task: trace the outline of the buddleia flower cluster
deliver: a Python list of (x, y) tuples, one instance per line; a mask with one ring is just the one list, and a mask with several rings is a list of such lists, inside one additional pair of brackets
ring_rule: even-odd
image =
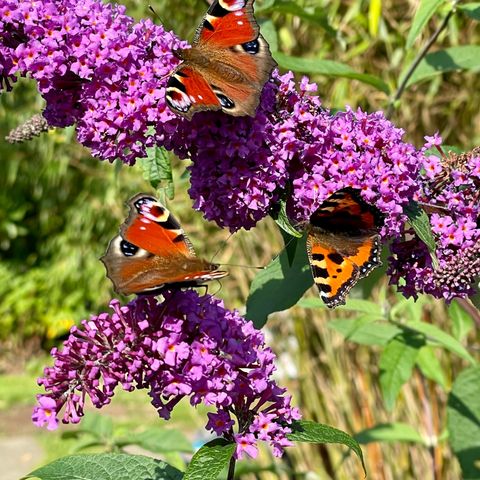
[(442, 140), (438, 135), (427, 137), (426, 148), (437, 148), (442, 156), (425, 153), (420, 180), (421, 189), (418, 199), (429, 214), (436, 247), (435, 258), (425, 244), (415, 236), (412, 230), (405, 229), (401, 236), (395, 239), (391, 247), (393, 255), (389, 264), (389, 274), (392, 280), (405, 295), (415, 297), (420, 293), (428, 293), (448, 301), (456, 297), (470, 296), (477, 292), (480, 276), (480, 148), (463, 154), (445, 154), (441, 148)]
[(194, 290), (177, 291), (165, 292), (163, 302), (151, 297), (139, 297), (123, 307), (117, 299), (111, 302), (112, 313), (102, 313), (82, 322), (80, 327), (73, 327), (62, 349), (52, 349), (54, 365), (45, 369), (43, 377), (38, 380), (47, 393), (38, 396), (38, 404), (32, 417), (35, 424), (55, 430), (60, 419), (65, 423), (78, 423), (83, 416), (87, 396), (98, 409), (110, 402), (118, 386), (128, 391), (147, 388), (153, 404), (161, 418), (168, 419), (174, 407), (184, 398), (189, 398), (191, 405), (205, 404), (214, 410), (208, 414), (207, 429), (228, 440), (236, 442), (236, 457), (240, 458), (245, 454), (256, 457), (258, 440), (268, 442), (276, 456), (281, 456), (284, 447), (292, 445), (287, 437), (292, 422), (300, 418), (299, 410), (291, 405), (291, 400), (272, 378), (275, 356), (265, 344), (263, 335), (236, 312), (225, 309), (221, 301), (209, 295), (201, 296)]
[(402, 210), (413, 198), (418, 189), (417, 177), (420, 167), (421, 152), (403, 140), (404, 131), (396, 127), (380, 112), (368, 114), (360, 109), (354, 111), (347, 107), (346, 111), (334, 114), (321, 107), (318, 97), (312, 94), (316, 89), (316, 85), (310, 83), (305, 76), (297, 88), (290, 72), (279, 78), (281, 95), (279, 99), (278, 115), (275, 125), (275, 141), (271, 148), (288, 162), (289, 182), (292, 186), (287, 202), (288, 211), (293, 221), (299, 223), (306, 222), (323, 201), (338, 190), (347, 187), (358, 189), (366, 202), (375, 206), (385, 214), (384, 236), (392, 236), (398, 233), (406, 218)]
[(35, 79), (39, 90), (46, 103), (44, 115), (50, 125), (61, 127), (76, 124), (78, 141), (91, 149), (93, 155), (111, 161), (119, 158), (127, 164), (133, 164), (137, 158), (145, 156), (147, 147), (158, 143), (167, 134), (161, 126), (176, 116), (166, 107), (164, 99), (165, 78), (178, 63), (171, 50), (186, 46), (171, 33), (147, 20), (136, 23), (125, 12), (125, 7), (93, 0), (77, 2), (71, 0), (51, 1), (0, 0), (0, 87), (9, 90), (18, 75)]

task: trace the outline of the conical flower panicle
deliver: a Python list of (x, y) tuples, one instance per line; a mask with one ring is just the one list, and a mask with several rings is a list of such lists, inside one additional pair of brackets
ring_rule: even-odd
[(276, 454), (280, 455), (283, 446), (291, 445), (286, 436), (290, 422), (300, 417), (297, 409), (290, 406), (290, 399), (272, 378), (275, 355), (265, 344), (263, 335), (235, 311), (226, 310), (221, 301), (209, 295), (201, 297), (194, 290), (167, 292), (162, 303), (151, 297), (140, 297), (123, 307), (115, 300), (111, 302), (112, 313), (104, 313), (92, 317), (78, 328), (74, 327), (61, 350), (53, 349), (54, 366), (45, 369), (44, 376), (39, 382), (47, 392), (40, 396), (32, 418), (37, 425), (54, 429), (60, 417), (64, 423), (78, 423), (83, 415), (86, 396), (98, 409), (110, 402), (118, 385), (127, 390), (148, 389), (153, 404), (161, 417), (168, 419), (173, 408), (183, 397), (188, 397), (192, 405), (202, 403), (213, 407), (206, 428), (238, 444), (237, 455), (254, 452), (241, 447), (244, 438), (255, 439), (252, 449), (258, 440), (268, 441)]

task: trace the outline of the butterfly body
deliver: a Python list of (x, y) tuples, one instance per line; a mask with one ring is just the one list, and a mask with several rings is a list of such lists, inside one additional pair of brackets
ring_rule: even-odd
[(267, 43), (260, 34), (258, 25), (253, 15), (253, 0), (214, 0), (197, 31), (191, 48), (174, 50), (174, 53), (182, 62), (168, 80), (166, 91), (166, 102), (173, 111), (190, 119), (194, 113), (205, 110), (221, 110), (233, 116), (254, 116), (263, 87), (276, 64), (272, 57)]
[(307, 251), (313, 277), (321, 297), (327, 305), (332, 308), (345, 303), (345, 298), (347, 294), (360, 278), (367, 276), (372, 270), (381, 264), (380, 256), (381, 244), (378, 230), (383, 220), (382, 214), (374, 207), (363, 201), (358, 190), (346, 188), (333, 194), (312, 214), (308, 228), (307, 241)]
[(218, 270), (218, 266), (207, 261), (196, 257), (192, 246), (174, 216), (154, 197), (144, 194), (138, 194), (129, 200), (130, 214), (120, 229), (120, 234), (112, 239), (102, 260), (116, 291), (123, 294), (150, 294), (159, 293), (164, 288), (173, 286), (177, 288), (198, 285), (204, 282), (223, 277), (228, 273)]

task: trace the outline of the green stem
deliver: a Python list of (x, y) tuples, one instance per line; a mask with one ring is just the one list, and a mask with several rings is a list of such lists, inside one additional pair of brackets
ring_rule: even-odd
[(454, 1), (452, 8), (448, 13), (440, 25), (420, 51), (407, 72), (398, 88), (393, 98), (390, 100), (386, 115), (389, 119), (393, 113), (396, 101), (400, 99), (406, 87), (409, 80), (420, 63), (437, 39), (440, 34), (447, 26), (450, 19), (456, 11), (456, 7), (457, 1)]
[(235, 456), (234, 458), (233, 454), (230, 460), (229, 468), (227, 478), (227, 480), (234, 480), (235, 469), (236, 461)]

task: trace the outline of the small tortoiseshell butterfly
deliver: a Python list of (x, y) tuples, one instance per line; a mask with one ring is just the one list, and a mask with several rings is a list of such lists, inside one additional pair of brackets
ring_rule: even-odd
[(233, 116), (254, 116), (262, 89), (276, 64), (271, 55), (268, 44), (259, 32), (259, 27), (253, 15), (253, 0), (214, 0), (197, 30), (191, 48), (185, 49), (178, 49), (173, 52), (182, 62), (169, 78), (166, 89), (166, 102), (173, 111), (190, 119), (194, 113), (204, 110), (221, 110)]
[(377, 208), (368, 204), (361, 198), (359, 190), (345, 188), (338, 191), (325, 200), (311, 216), (308, 228), (307, 243), (307, 251), (314, 281), (317, 286), (322, 299), (328, 307), (334, 308), (345, 303), (345, 298), (347, 294), (360, 278), (367, 276), (375, 268), (381, 265), (380, 255), (381, 251), (380, 237), (378, 231), (383, 222), (383, 216)]
[(229, 273), (218, 270), (218, 266), (196, 257), (192, 246), (175, 217), (155, 198), (149, 195), (141, 193), (131, 198), (128, 203), (130, 210), (128, 218), (121, 226), (119, 235), (111, 240), (105, 254), (101, 259), (107, 269), (107, 276), (112, 282), (117, 293), (126, 294), (149, 294), (160, 293), (163, 288), (196, 286), (206, 281), (222, 278)]

